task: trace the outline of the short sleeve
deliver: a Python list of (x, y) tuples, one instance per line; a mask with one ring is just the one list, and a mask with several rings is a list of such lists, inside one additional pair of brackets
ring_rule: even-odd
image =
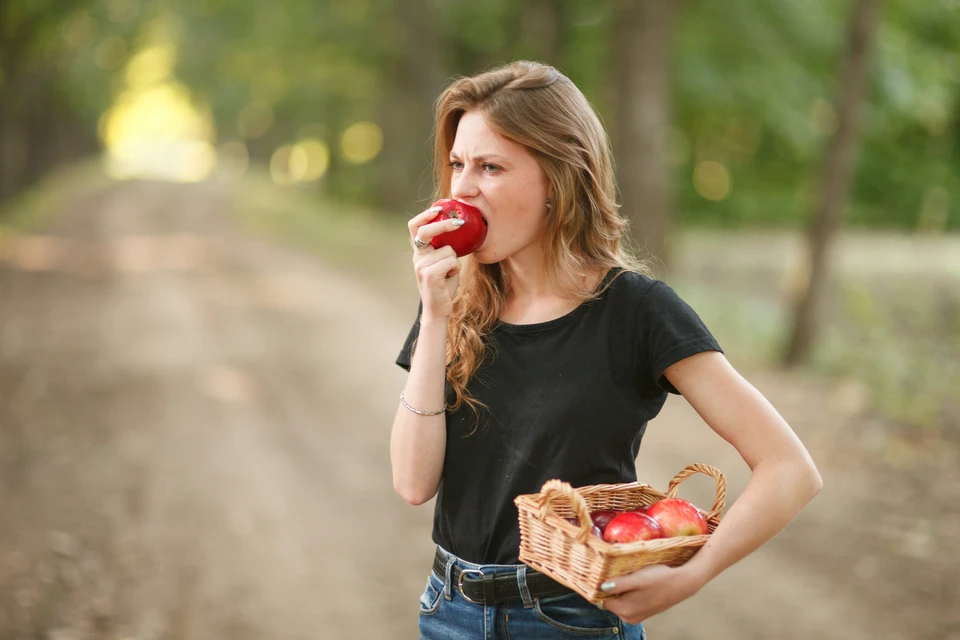
[(418, 308), (417, 317), (396, 359), (396, 364), (409, 372), (411, 367), (412, 358), (414, 346), (419, 334), (420, 326), (420, 319), (422, 312), (422, 301)]
[(698, 315), (672, 288), (661, 281), (656, 281), (646, 292), (639, 302), (637, 312), (637, 328), (636, 359), (641, 387), (653, 393), (667, 392), (680, 395), (678, 391), (663, 374), (672, 365), (690, 356), (707, 351), (723, 352), (721, 347)]

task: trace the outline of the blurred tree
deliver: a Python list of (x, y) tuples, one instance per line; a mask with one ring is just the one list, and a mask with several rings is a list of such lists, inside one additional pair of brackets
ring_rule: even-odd
[(432, 194), (433, 181), (430, 172), (432, 161), (431, 129), (434, 101), (441, 89), (446, 75), (443, 51), (444, 24), (430, 8), (431, 0), (395, 0), (393, 9), (391, 46), (397, 55), (387, 57), (384, 64), (381, 89), (380, 121), (384, 136), (384, 148), (378, 159), (377, 203), (380, 208), (412, 214), (424, 208)]
[(791, 332), (783, 361), (788, 365), (795, 365), (807, 356), (815, 335), (817, 314), (830, 268), (830, 248), (847, 204), (856, 162), (856, 150), (859, 132), (859, 118), (867, 81), (871, 46), (877, 23), (879, 0), (856, 0), (851, 15), (848, 33), (848, 47), (839, 78), (838, 87), (836, 132), (829, 138), (823, 161), (817, 202), (808, 231), (807, 245), (806, 275), (796, 301)]
[(616, 0), (614, 12), (614, 35), (613, 58), (616, 119), (616, 154), (618, 161), (618, 181), (622, 199), (622, 211), (630, 219), (633, 240), (645, 254), (666, 262), (668, 255), (667, 239), (671, 221), (667, 158), (667, 136), (671, 126), (670, 69), (674, 21), (678, 3), (673, 0)]
[(568, 7), (563, 0), (531, 0), (524, 3), (517, 3), (520, 13), (510, 29), (510, 50), (514, 51), (516, 58), (535, 60), (559, 67), (562, 59), (567, 34), (565, 32), (569, 23)]
[(89, 3), (69, 0), (8, 0), (0, 4), (0, 203), (32, 183), (60, 162), (81, 156), (95, 148), (95, 138), (79, 117), (61, 81), (63, 48), (61, 31), (66, 17)]

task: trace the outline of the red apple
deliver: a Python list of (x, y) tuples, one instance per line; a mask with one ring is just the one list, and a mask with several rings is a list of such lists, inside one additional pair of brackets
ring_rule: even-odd
[(665, 537), (700, 535), (708, 534), (708, 524), (702, 512), (693, 504), (680, 498), (668, 498), (659, 501), (646, 508), (646, 514), (656, 520), (662, 529)]
[(464, 220), (464, 224), (455, 230), (437, 235), (431, 241), (431, 245), (437, 249), (446, 246), (452, 247), (459, 258), (476, 251), (484, 242), (487, 232), (487, 223), (479, 209), (457, 200), (449, 199), (443, 199), (436, 202), (431, 206), (443, 207), (436, 217), (432, 219), (431, 223), (450, 218), (458, 218)]
[[(602, 538), (603, 536), (603, 532), (600, 527), (595, 524), (593, 524), (591, 528), (591, 533), (596, 536)], [(580, 526), (579, 519), (575, 517), (573, 518), (563, 518), (568, 522), (578, 527)]]
[(619, 543), (627, 543), (654, 539), (663, 537), (663, 533), (659, 524), (652, 517), (634, 511), (620, 514), (609, 522), (604, 532), (603, 539), (608, 542)]
[(602, 532), (613, 519), (621, 513), (621, 512), (614, 510), (597, 510), (590, 513), (591, 519), (594, 525), (599, 528)]

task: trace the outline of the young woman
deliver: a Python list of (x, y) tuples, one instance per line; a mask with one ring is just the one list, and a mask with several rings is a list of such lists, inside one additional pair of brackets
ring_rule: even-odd
[[(396, 363), (410, 371), (390, 435), (394, 488), (406, 501), (418, 506), (436, 496), (433, 537), (439, 548), (420, 605), (422, 638), (643, 638), (642, 621), (694, 595), (708, 581), (774, 536), (820, 491), (821, 478), (803, 445), (769, 402), (732, 367), (699, 317), (674, 291), (627, 256), (621, 244), (626, 222), (619, 216), (608, 139), (594, 111), (575, 85), (551, 66), (518, 62), (451, 84), (438, 100), (435, 147), (437, 198), (452, 197), (479, 208), (488, 224), (487, 238), (476, 252), (460, 260), (449, 247), (434, 250), (428, 243), (436, 235), (457, 230), (457, 220), (432, 221), (437, 209), (426, 210), (409, 221), (421, 310)], [(651, 566), (603, 586), (613, 596), (602, 609), (518, 561), (519, 532), (515, 496), (539, 491), (546, 479), (559, 478), (575, 486), (636, 481), (635, 461), (647, 422), (657, 416), (669, 392), (682, 394), (708, 425), (736, 448), (752, 471), (751, 480), (702, 550), (682, 567)]]

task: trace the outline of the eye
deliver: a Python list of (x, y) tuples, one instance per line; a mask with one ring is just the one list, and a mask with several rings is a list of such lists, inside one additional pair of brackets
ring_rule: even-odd
[(494, 173), (499, 171), (502, 169), (498, 166), (493, 164), (487, 163), (483, 165), (484, 170), (488, 172), (489, 173)]
[(455, 170), (461, 170), (463, 167), (463, 163), (459, 161), (454, 160), (449, 163), (448, 166)]

